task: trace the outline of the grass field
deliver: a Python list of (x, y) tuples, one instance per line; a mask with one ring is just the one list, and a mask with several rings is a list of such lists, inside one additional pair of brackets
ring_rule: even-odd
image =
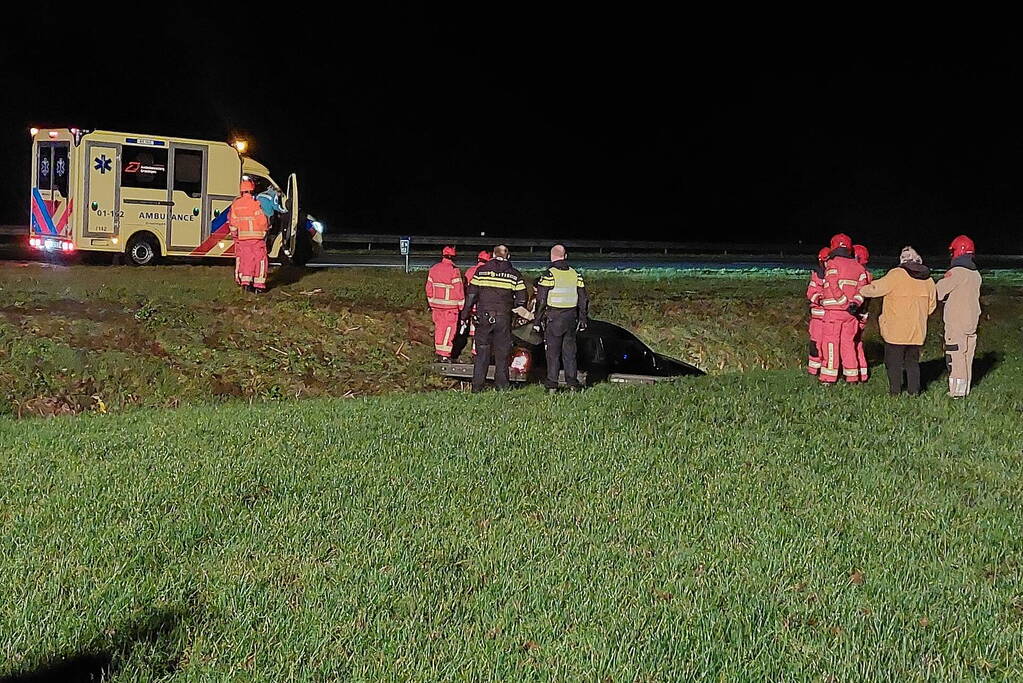
[[(432, 329), (422, 290), (424, 275), (375, 270), (277, 271), (275, 289), (259, 300), (242, 295), (232, 283), (230, 268), (219, 266), (179, 266), (150, 269), (83, 267), (60, 268), (0, 262), (0, 415), (35, 416), (119, 411), (125, 408), (213, 404), (242, 398), (254, 401), (328, 396), (356, 397), (451, 387), (423, 369), (432, 355)], [(799, 367), (805, 349), (804, 273), (757, 271), (721, 276), (653, 271), (633, 274), (588, 273), (595, 316), (627, 326), (660, 351), (678, 357), (713, 373)], [(1017, 295), (1023, 282), (1016, 276), (1002, 275), (986, 296), (994, 322), (1004, 325), (1023, 311)]]
[[(0, 414), (31, 416), (117, 410), (137, 406), (168, 407), (241, 398), (256, 400), (326, 396), (362, 396), (450, 387), (423, 369), (432, 355), (432, 324), (425, 306), (424, 273), (404, 274), (379, 270), (281, 271), (277, 288), (258, 300), (237, 291), (227, 267), (179, 266), (155, 269), (19, 266), (2, 263), (0, 273)], [(757, 294), (757, 306), (749, 306), (750, 287), (729, 279), (661, 274), (634, 275), (592, 274), (593, 315), (629, 326), (661, 351), (678, 356), (713, 372), (795, 366), (803, 349), (801, 277), (773, 280), (777, 292)], [(749, 344), (750, 327), (758, 328), (757, 343)]]
[[(716, 375), (653, 387), (600, 386), (579, 395), (546, 396), (536, 388), (477, 396), (450, 391), (368, 398), (248, 401), (216, 397), (198, 362), (220, 360), (234, 373), (252, 362), (270, 387), (286, 385), (274, 351), (241, 352), (260, 338), (250, 318), (293, 322), (276, 331), (281, 350), (332, 378), (371, 381), (371, 365), (336, 352), (336, 369), (325, 370), (293, 348), (308, 330), (341, 329), (338, 318), (370, 314), (380, 335), (336, 334), (337, 348), (380, 349), (379, 363), (390, 376), (364, 393), (440, 387), (415, 368), (429, 339), (385, 330), (395, 319), (425, 326), (416, 278), (376, 273), (315, 273), (252, 304), (218, 283), (224, 269), (5, 271), (1, 371), (13, 383), (12, 406), (42, 396), (38, 376), (60, 388), (59, 358), (82, 374), (126, 358), (148, 358), (127, 339), (163, 346), (142, 376), (165, 380), (134, 383), (135, 402), (118, 397), (116, 372), (99, 384), (107, 415), (86, 402), (83, 415), (0, 421), (0, 592), (0, 677), (76, 668), (106, 669), (114, 680), (375, 680), (495, 679), (674, 680), (704, 676), (752, 680), (933, 680), (1023, 677), (1023, 473), (1023, 352), (1020, 348), (1023, 292), (1012, 278), (985, 289), (980, 382), (968, 401), (945, 399), (933, 339), (924, 353), (931, 385), (918, 399), (889, 399), (880, 376), (867, 387), (823, 390), (798, 371), (803, 349), (799, 281), (784, 276), (736, 278), (596, 275), (590, 279), (601, 317), (629, 325), (660, 349), (706, 366)], [(126, 337), (117, 349), (77, 343), (73, 333), (90, 334), (89, 320), (55, 311), (56, 301), (83, 301), (120, 314)], [(221, 333), (220, 346), (182, 339), (190, 319)], [(180, 387), (182, 407), (172, 408), (172, 387)], [(392, 352), (404, 340), (411, 361)]]

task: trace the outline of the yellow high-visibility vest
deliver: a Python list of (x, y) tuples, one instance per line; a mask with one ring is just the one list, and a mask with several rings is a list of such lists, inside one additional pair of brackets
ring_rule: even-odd
[(553, 268), (549, 271), (553, 277), (553, 286), (549, 292), (547, 302), (549, 307), (568, 309), (575, 308), (578, 304), (578, 287), (582, 286), (582, 279), (574, 269), (570, 267), (564, 270)]

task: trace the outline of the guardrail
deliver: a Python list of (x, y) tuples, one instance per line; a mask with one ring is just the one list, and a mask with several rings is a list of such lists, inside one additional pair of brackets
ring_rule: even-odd
[[(449, 245), (470, 250), (491, 249), (494, 245), (503, 244), (515, 251), (546, 251), (555, 243), (577, 252), (616, 253), (679, 253), (698, 254), (703, 253), (728, 254), (803, 254), (816, 253), (816, 249), (796, 244), (728, 244), (708, 242), (679, 242), (636, 240), (605, 240), (499, 237), (479, 236), (427, 236), (411, 235), (411, 246), (414, 251), (421, 246), (435, 247)], [(333, 248), (382, 249), (397, 251), (399, 240), (406, 236), (395, 234), (327, 234), (323, 236), (325, 246)]]

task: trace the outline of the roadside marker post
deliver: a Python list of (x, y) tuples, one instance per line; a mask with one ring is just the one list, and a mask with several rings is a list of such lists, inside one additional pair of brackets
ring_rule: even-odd
[(410, 272), (409, 262), (410, 246), (410, 237), (402, 237), (399, 241), (399, 246), (400, 254), (405, 257), (405, 271), (406, 273)]

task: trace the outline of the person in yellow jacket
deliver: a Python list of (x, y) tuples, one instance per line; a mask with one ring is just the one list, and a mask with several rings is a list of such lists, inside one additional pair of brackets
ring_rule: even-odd
[(558, 243), (550, 251), (551, 265), (538, 280), (536, 290), (535, 331), (542, 331), (546, 349), (547, 378), (543, 385), (551, 392), (558, 390), (562, 368), (566, 384), (571, 391), (582, 388), (578, 378), (577, 347), (577, 333), (586, 330), (588, 323), (588, 296), (582, 276), (568, 264), (566, 248)]
[(900, 252), (900, 265), (890, 271), (884, 276), (861, 288), (860, 292), (864, 297), (883, 298), (882, 309), (879, 319), (880, 330), (885, 343), (884, 357), (891, 395), (899, 395), (902, 391), (904, 373), (906, 387), (910, 395), (917, 395), (920, 391), (920, 351), (927, 334), (927, 318), (936, 309), (936, 288), (928, 268), (923, 265), (922, 259), (913, 247), (907, 246)]

